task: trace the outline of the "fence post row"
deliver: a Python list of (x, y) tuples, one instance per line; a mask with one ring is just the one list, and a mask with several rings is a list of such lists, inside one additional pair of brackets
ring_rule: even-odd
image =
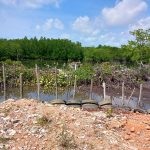
[[(39, 68), (36, 63), (35, 68), (35, 69), (37, 84), (37, 90), (38, 100), (40, 100), (40, 85), (39, 72)], [(4, 100), (6, 100), (6, 79), (5, 68), (5, 64), (2, 64), (3, 81), (3, 86), (4, 96)], [(23, 75), (21, 72), (19, 77), (20, 83), (20, 98), (23, 98)], [(56, 99), (58, 99), (58, 93), (57, 76), (57, 69), (55, 66), (55, 78), (56, 94)], [(140, 89), (138, 101), (137, 105), (140, 106), (141, 101), (142, 97), (143, 84), (140, 84)], [(123, 81), (122, 83), (122, 105), (124, 105), (125, 90), (125, 86)], [(75, 99), (76, 88), (77, 84), (77, 77), (75, 74), (74, 84), (73, 95), (73, 99)], [(102, 83), (103, 89), (103, 95), (105, 101), (106, 99), (106, 83), (104, 82)], [(90, 93), (89, 98), (92, 99), (92, 95), (93, 83), (93, 79), (91, 79)], [(127, 107), (129, 104), (130, 100), (133, 95), (133, 94), (135, 91), (135, 87), (134, 87), (132, 92), (127, 101)], [(69, 91), (69, 84), (67, 87)], [(68, 76), (68, 80), (70, 79)], [(68, 100), (68, 96), (67, 94), (67, 98)]]

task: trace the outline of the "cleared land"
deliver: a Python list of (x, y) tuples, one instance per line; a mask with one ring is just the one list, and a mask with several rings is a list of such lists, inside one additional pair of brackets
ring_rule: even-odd
[(65, 106), (54, 106), (50, 104), (44, 104), (35, 100), (20, 99), (16, 101), (12, 100), (8, 100), (0, 104), (0, 149), (17, 150), (57, 150), (70, 149), (79, 150), (121, 150), (150, 150), (150, 115), (130, 112), (122, 111), (120, 110), (112, 112), (112, 113), (105, 110), (101, 111), (93, 112), (84, 111), (78, 108), (74, 108)]

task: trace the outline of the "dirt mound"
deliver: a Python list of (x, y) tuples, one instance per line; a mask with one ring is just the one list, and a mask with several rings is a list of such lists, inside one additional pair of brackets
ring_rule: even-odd
[(67, 150), (65, 149), (72, 150), (109, 150), (107, 149), (115, 150), (119, 149), (124, 150), (150, 150), (150, 115), (137, 113), (127, 112), (114, 113), (114, 112), (109, 110), (93, 112), (83, 111), (82, 109), (69, 107), (63, 105), (61, 106), (54, 106), (50, 104), (44, 104), (41, 102), (34, 100), (29, 100), (24, 99), (15, 101), (13, 100), (8, 100), (0, 104), (0, 149), (17, 150)]

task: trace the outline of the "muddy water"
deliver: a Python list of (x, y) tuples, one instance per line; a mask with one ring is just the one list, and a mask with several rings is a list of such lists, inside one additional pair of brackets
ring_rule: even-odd
[[(113, 102), (112, 100), (114, 106), (118, 107), (122, 106), (122, 102), (121, 91), (117, 90), (107, 90), (107, 96), (112, 98)], [(37, 99), (37, 92), (36, 87), (25, 87), (23, 91), (23, 98), (33, 99)], [(141, 107), (146, 110), (149, 109), (150, 109), (150, 96), (149, 91), (144, 92), (146, 93), (143, 92), (141, 104)], [(55, 99), (55, 93), (51, 91), (45, 93), (43, 89), (41, 89), (40, 98), (40, 100), (45, 101), (50, 101), (54, 99)], [(8, 100), (8, 98), (19, 99), (20, 95), (19, 92), (19, 88), (8, 88), (6, 94)], [(78, 88), (75, 98), (80, 100), (89, 98), (89, 89), (84, 90), (81, 88), (79, 90)], [(65, 100), (72, 99), (73, 91), (73, 89), (70, 89), (68, 93), (68, 90), (64, 90), (60, 92), (59, 93), (57, 97)], [(94, 100), (99, 101), (103, 100), (103, 93), (102, 89), (94, 89), (92, 95), (92, 99), (96, 99)], [(134, 108), (138, 107), (137, 106), (138, 98), (139, 91), (137, 89), (135, 93), (131, 98), (129, 103), (129, 107)], [(130, 90), (126, 92), (125, 95), (124, 105), (127, 106), (128, 101), (127, 101), (132, 91), (130, 91)], [(1, 89), (0, 94), (0, 102), (4, 101), (3, 92)]]

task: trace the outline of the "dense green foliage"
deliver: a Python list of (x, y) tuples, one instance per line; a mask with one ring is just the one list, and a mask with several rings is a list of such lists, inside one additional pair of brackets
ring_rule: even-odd
[[(28, 68), (23, 65), (20, 61), (16, 61), (6, 60), (7, 61), (3, 62), (5, 65), (5, 69), (6, 81), (6, 85), (10, 86), (8, 87), (18, 86), (20, 81), (19, 78), (21, 72), (23, 76), (23, 84), (26, 85), (34, 85), (36, 81), (35, 74), (35, 69), (31, 68)], [(2, 63), (1, 62), (0, 67), (0, 84), (4, 83), (3, 82), (2, 65), (1, 67)]]
[(135, 38), (135, 40), (129, 41), (127, 45), (123, 45), (122, 47), (123, 51), (123, 56), (125, 57), (126, 61), (133, 62), (139, 62), (150, 63), (150, 29), (148, 30), (138, 29), (140, 30), (136, 30), (132, 32), (130, 32)]
[[(114, 63), (106, 62), (102, 62), (104, 63), (98, 63), (93, 65), (88, 63), (85, 63), (78, 67), (76, 71), (68, 65), (63, 69), (58, 69), (57, 72), (57, 84), (59, 88), (73, 86), (75, 77), (76, 74), (77, 84), (79, 86), (85, 84), (85, 85), (90, 84), (91, 80), (91, 77), (94, 81), (94, 85), (101, 85), (104, 80), (107, 84), (108, 85), (112, 86), (110, 85), (118, 86), (122, 84), (122, 82), (125, 82), (125, 85), (130, 87), (134, 86), (138, 86), (141, 82), (148, 81), (149, 79), (150, 73), (150, 69), (146, 67), (140, 68), (139, 67), (133, 68), (128, 68), (127, 66)], [(19, 80), (19, 76), (21, 72), (23, 76), (23, 84), (26, 85), (36, 85), (36, 83), (35, 68), (29, 68), (25, 66), (20, 62), (18, 61), (14, 61), (8, 60), (2, 63), (6, 64), (5, 65), (6, 83), (6, 85), (9, 87), (19, 86), (20, 81)], [(41, 69), (39, 68), (40, 85), (46, 90), (54, 89), (54, 88), (56, 84), (56, 79), (55, 68), (43, 68)], [(0, 67), (0, 87), (4, 86), (3, 85), (3, 82), (2, 67)]]
[(122, 45), (119, 49), (118, 47), (106, 46), (100, 45), (96, 47), (82, 47), (80, 43), (78, 42), (74, 43), (69, 40), (65, 39), (48, 39), (41, 37), (40, 39), (34, 38), (29, 39), (26, 37), (22, 39), (6, 40), (8, 39), (0, 39), (0, 60), (4, 60), (8, 59), (15, 60), (22, 60), (27, 59), (34, 60), (32, 59), (48, 60), (52, 60), (59, 61), (57, 60), (69, 61), (83, 61), (95, 63), (96, 62), (118, 62), (126, 64), (128, 63), (133, 64), (137, 64), (138, 62), (149, 63), (150, 63), (150, 30), (146, 30), (140, 29), (132, 32), (130, 33), (134, 36), (134, 40), (130, 41), (129, 41), (127, 45)]
[(31, 59), (41, 59), (60, 60), (81, 60), (83, 59), (82, 48), (80, 43), (74, 43), (68, 40), (52, 39), (40, 38), (39, 40), (36, 38), (27, 39), (26, 37), (23, 39), (19, 39), (11, 40), (1, 39), (0, 42), (0, 59), (3, 60), (10, 59), (14, 60)]

